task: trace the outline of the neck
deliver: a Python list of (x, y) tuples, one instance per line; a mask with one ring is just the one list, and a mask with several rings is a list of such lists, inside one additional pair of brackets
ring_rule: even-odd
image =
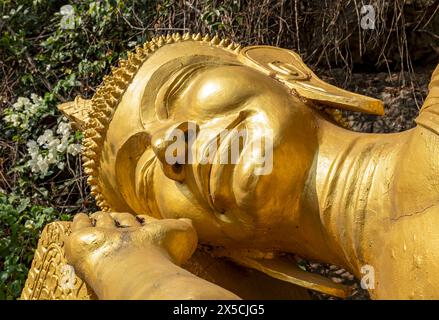
[(308, 181), (306, 199), (314, 201), (308, 206), (313, 206), (315, 215), (313, 219), (319, 221), (325, 244), (331, 250), (328, 254), (329, 263), (338, 263), (358, 275), (364, 262), (365, 236), (365, 225), (376, 220), (377, 216), (386, 213), (391, 204), (388, 188), (394, 172), (397, 157), (400, 150), (402, 134), (365, 134), (353, 132), (340, 128), (322, 119), (319, 123), (319, 148), (312, 173)]

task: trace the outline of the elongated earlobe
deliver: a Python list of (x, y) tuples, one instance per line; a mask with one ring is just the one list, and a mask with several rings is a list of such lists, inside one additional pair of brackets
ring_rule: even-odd
[(360, 112), (377, 115), (384, 115), (384, 111), (383, 102), (380, 100), (344, 90), (325, 82), (318, 78), (306, 64), (302, 60), (298, 54), (290, 50), (268, 46), (250, 46), (242, 49), (238, 57), (243, 63), (259, 70), (279, 81), (302, 97), (306, 99), (328, 107)]

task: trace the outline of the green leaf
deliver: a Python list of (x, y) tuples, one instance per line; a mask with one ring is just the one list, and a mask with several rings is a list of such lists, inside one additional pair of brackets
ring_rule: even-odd
[(28, 198), (24, 198), (23, 200), (22, 198), (18, 206), (17, 205), (17, 209), (18, 213), (20, 213), (24, 211), (26, 209), (30, 202), (30, 199)]

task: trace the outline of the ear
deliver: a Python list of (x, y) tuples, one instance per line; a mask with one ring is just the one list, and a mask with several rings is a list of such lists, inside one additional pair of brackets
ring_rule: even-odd
[[(116, 154), (115, 177), (111, 177), (116, 180), (118, 188), (117, 192), (118, 192), (125, 203), (131, 208), (131, 212), (136, 214), (143, 213), (148, 213), (147, 206), (140, 195), (145, 195), (151, 186), (145, 185), (146, 181), (140, 179), (145, 176), (154, 158), (154, 154), (151, 148), (151, 136), (146, 132), (138, 132), (129, 137), (123, 144)], [(125, 207), (125, 211), (127, 211), (126, 206)]]
[(64, 103), (58, 105), (58, 109), (70, 120), (75, 127), (83, 131), (85, 130), (85, 125), (88, 119), (88, 116), (91, 110), (91, 100), (87, 100), (77, 96), (74, 100)]
[(383, 115), (384, 111), (383, 104), (381, 100), (376, 99), (347, 91), (326, 83), (320, 79), (307, 67), (298, 54), (290, 50), (267, 46), (251, 46), (243, 49), (240, 53), (239, 58), (243, 63), (259, 70), (281, 82), (285, 85), (292, 91), (309, 100), (331, 107), (361, 112), (378, 115)]

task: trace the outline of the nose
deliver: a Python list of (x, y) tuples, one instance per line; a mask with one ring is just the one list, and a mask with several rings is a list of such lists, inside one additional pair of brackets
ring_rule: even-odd
[(185, 179), (185, 174), (184, 165), (190, 162), (190, 152), (189, 152), (191, 145), (195, 140), (199, 127), (196, 123), (187, 121), (179, 123), (170, 127), (167, 127), (158, 131), (153, 135), (151, 140), (152, 148), (160, 163), (163, 171), (166, 176), (171, 179), (182, 183)]

